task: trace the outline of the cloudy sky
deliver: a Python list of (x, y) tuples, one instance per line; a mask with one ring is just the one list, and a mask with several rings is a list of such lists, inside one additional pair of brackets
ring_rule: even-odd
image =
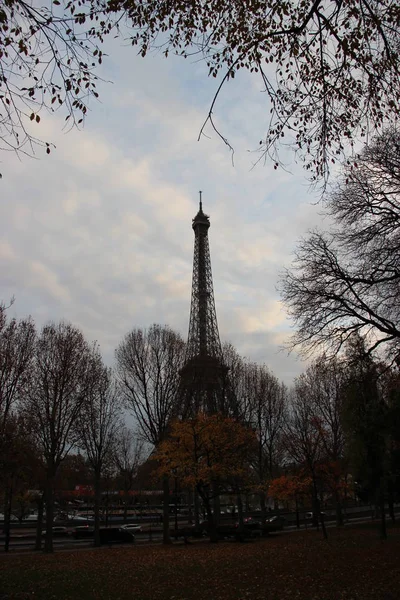
[(89, 339), (99, 341), (106, 361), (112, 365), (115, 346), (132, 327), (146, 327), (154, 323), (168, 324), (186, 337), (189, 317), (193, 244), (191, 221), (198, 209), (198, 191), (203, 190), (203, 207), (212, 222), (209, 232), (216, 304), (221, 340), (232, 342), (243, 356), (266, 363), (277, 376), (289, 384), (304, 367), (296, 356), (279, 351), (291, 328), (276, 290), (279, 271), (290, 263), (296, 240), (320, 220), (316, 194), (311, 194), (304, 171), (287, 155), (288, 170), (275, 171), (270, 163), (251, 168), (259, 156), (254, 152), (265, 130), (268, 117), (268, 106), (259, 81), (243, 74), (224, 88), (215, 112), (216, 123), (235, 148), (234, 165), (229, 150), (209, 127), (200, 141), (196, 141), (218, 83), (208, 79), (205, 62), (155, 55), (139, 59), (133, 49), (115, 41), (108, 43), (109, 56), (103, 65), (102, 77), (113, 82), (99, 85), (100, 103), (93, 103), (83, 131), (63, 132), (65, 113), (41, 114), (41, 121), (34, 133), (57, 144), (51, 155), (19, 161), (14, 155), (1, 155), (0, 208), (0, 249), (1, 281), (0, 300), (17, 299), (9, 312), (18, 317), (31, 314), (40, 327), (47, 321), (65, 319), (82, 328)]

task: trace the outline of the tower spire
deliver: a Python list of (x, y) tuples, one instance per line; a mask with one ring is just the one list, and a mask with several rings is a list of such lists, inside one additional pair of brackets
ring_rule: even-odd
[(199, 211), (202, 212), (202, 192), (200, 189), (199, 194)]

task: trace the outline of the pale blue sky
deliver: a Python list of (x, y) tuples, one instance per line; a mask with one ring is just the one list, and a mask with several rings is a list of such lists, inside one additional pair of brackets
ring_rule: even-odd
[(101, 103), (93, 103), (83, 131), (62, 132), (65, 114), (41, 115), (41, 123), (34, 132), (58, 146), (49, 157), (39, 154), (37, 160), (2, 155), (0, 191), (0, 264), (2, 273), (0, 299), (17, 298), (11, 312), (19, 317), (30, 313), (39, 325), (64, 318), (81, 327), (89, 339), (98, 339), (107, 362), (112, 363), (114, 349), (124, 334), (133, 327), (145, 327), (154, 323), (169, 324), (186, 338), (189, 318), (193, 241), (191, 221), (198, 209), (198, 190), (203, 190), (204, 211), (211, 216), (210, 241), (216, 304), (221, 340), (232, 342), (243, 356), (265, 363), (288, 385), (303, 368), (296, 356), (278, 352), (291, 327), (275, 289), (279, 271), (289, 265), (296, 240), (319, 221), (317, 196), (310, 193), (305, 174), (289, 153), (284, 157), (292, 172), (274, 171), (272, 163), (251, 168), (257, 157), (255, 150), (268, 122), (268, 105), (258, 81), (244, 74), (224, 88), (215, 112), (216, 122), (235, 148), (234, 167), (229, 150), (209, 127), (200, 142), (196, 141), (218, 82), (207, 78), (207, 66), (194, 59), (164, 58), (156, 55), (141, 59), (133, 49), (113, 40), (107, 43), (110, 56), (104, 61), (102, 75), (114, 83), (99, 85)]

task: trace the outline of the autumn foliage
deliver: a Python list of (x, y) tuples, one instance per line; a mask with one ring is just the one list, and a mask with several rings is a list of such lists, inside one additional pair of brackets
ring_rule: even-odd
[(178, 476), (184, 486), (191, 487), (207, 486), (216, 480), (227, 480), (231, 478), (245, 478), (248, 472), (248, 460), (255, 443), (255, 435), (252, 431), (233, 419), (217, 414), (210, 416), (200, 413), (193, 419), (182, 421), (177, 420), (171, 426), (171, 430), (167, 439), (160, 444), (157, 454), (157, 458), (160, 462), (159, 475), (168, 474)]
[(290, 503), (305, 499), (311, 495), (312, 478), (303, 474), (297, 475), (283, 475), (271, 481), (268, 490), (269, 496), (280, 501)]

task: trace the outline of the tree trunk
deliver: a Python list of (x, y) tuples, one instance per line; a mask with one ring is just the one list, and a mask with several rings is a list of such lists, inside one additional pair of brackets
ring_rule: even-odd
[(175, 475), (174, 480), (174, 523), (175, 535), (175, 539), (177, 539), (178, 533), (178, 479)]
[(299, 529), (300, 529), (300, 516), (299, 512), (298, 499), (296, 494), (295, 499), (295, 503), (296, 521), (296, 528)]
[(326, 528), (324, 515), (321, 514), (321, 511), (319, 511), (319, 516), (321, 521), (321, 525), (324, 539), (327, 539), (328, 537), (328, 536)]
[(164, 475), (163, 478), (163, 544), (169, 544), (171, 543), (169, 527), (169, 482), (168, 475)]
[(42, 547), (42, 536), (43, 522), (44, 502), (45, 498), (44, 497), (44, 493), (42, 493), (39, 498), (37, 503), (38, 513), (38, 517), (36, 531), (35, 550), (39, 551)]
[(209, 498), (205, 496), (202, 496), (203, 502), (206, 510), (208, 526), (208, 530), (210, 539), (210, 542), (214, 543), (218, 543), (218, 535), (216, 525), (211, 507), (211, 504)]
[(239, 532), (243, 534), (244, 528), (244, 519), (243, 506), (242, 497), (240, 493), (238, 493), (237, 496), (238, 516), (238, 522)]
[(394, 501), (394, 497), (393, 482), (389, 480), (388, 489), (388, 502), (389, 514), (393, 524), (395, 522)]
[(128, 503), (129, 497), (129, 491), (127, 487), (128, 486), (125, 486), (124, 493), (124, 502), (123, 517), (123, 521), (125, 525), (127, 522)]
[(264, 491), (263, 491), (259, 493), (260, 503), (261, 515), (263, 525), (265, 523), (267, 518), (266, 501), (266, 495)]
[(213, 517), (215, 525), (216, 526), (218, 526), (220, 522), (220, 506), (219, 487), (219, 483), (218, 481), (214, 481), (212, 485), (213, 495)]
[(343, 518), (342, 505), (339, 494), (336, 490), (335, 495), (335, 501), (336, 519), (336, 523), (337, 527), (343, 526), (344, 523)]
[(195, 526), (196, 530), (200, 530), (200, 506), (199, 495), (197, 489), (194, 489), (194, 510)]
[(193, 494), (191, 489), (189, 489), (187, 493), (188, 505), (188, 524), (191, 525), (193, 524), (193, 513), (192, 509), (193, 499)]
[(54, 486), (55, 470), (53, 466), (47, 468), (45, 488), (45, 495), (46, 517), (46, 531), (44, 549), (44, 553), (51, 553), (54, 551), (53, 544), (53, 531), (52, 531), (54, 516)]
[(105, 506), (105, 526), (108, 527), (109, 517), (109, 500), (108, 489), (107, 492), (104, 502)]
[(348, 501), (347, 488), (348, 476), (346, 473), (345, 482), (344, 494), (343, 511), (343, 518), (344, 522), (347, 522), (347, 505)]
[[(321, 515), (321, 503), (318, 495), (318, 491), (316, 482), (313, 477), (313, 525), (316, 517), (317, 527), (320, 521), (321, 523), (322, 531), (324, 539), (327, 539), (328, 536), (323, 515)], [(315, 512), (314, 510), (315, 506)]]
[(101, 545), (100, 538), (100, 531), (99, 533), (100, 525), (100, 515), (101, 493), (101, 469), (95, 469), (94, 476), (94, 538), (94, 545), (98, 547)]
[(315, 484), (313, 480), (313, 482), (312, 503), (312, 526), (317, 527), (318, 527), (319, 523), (319, 518), (318, 520), (319, 512), (319, 502)]
[(379, 496), (378, 503), (379, 501), (380, 519), (380, 523), (379, 527), (380, 537), (383, 541), (387, 539), (386, 519), (385, 510), (385, 500), (383, 487), (383, 483), (380, 481), (379, 492)]
[(7, 553), (9, 550), (11, 531), (10, 532), (11, 526), (11, 515), (12, 493), (12, 488), (11, 486), (6, 489), (4, 501), (4, 529), (3, 529), (5, 536), (5, 540), (4, 549)]

